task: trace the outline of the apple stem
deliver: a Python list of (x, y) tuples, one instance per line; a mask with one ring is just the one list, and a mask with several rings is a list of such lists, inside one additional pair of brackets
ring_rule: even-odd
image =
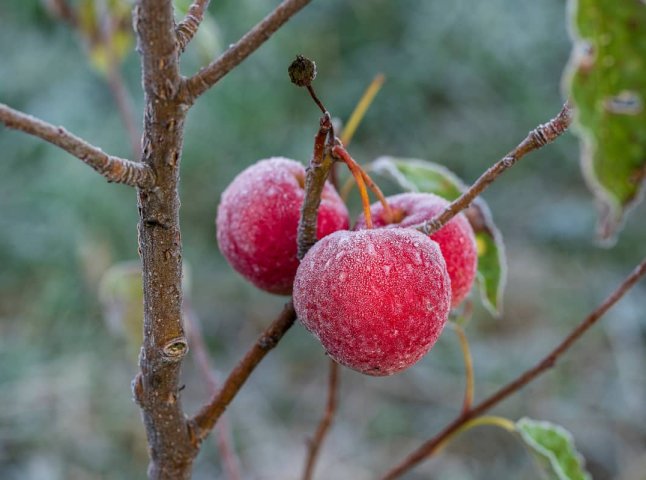
[(306, 87), (310, 95), (323, 114), (328, 114), (327, 110), (322, 103), (316, 94), (312, 86), (311, 85), (307, 85)]
[(361, 197), (364, 214), (367, 228), (369, 229), (373, 228), (372, 218), (370, 208), (370, 203), (368, 193), (364, 179), (364, 172), (359, 165), (351, 156), (342, 145), (338, 144), (333, 147), (332, 151), (332, 155), (345, 163), (356, 181)]
[(382, 205), (384, 210), (384, 218), (387, 224), (389, 224), (395, 221), (395, 217), (394, 213), (381, 190), (368, 174), (361, 166), (357, 165), (359, 168), (366, 184), (371, 191), (375, 194)]
[(361, 195), (365, 218), (366, 218), (366, 225), (369, 229), (373, 226), (367, 190), (368, 188), (375, 194), (382, 205), (384, 210), (384, 218), (387, 223), (391, 223), (396, 220), (394, 213), (381, 190), (368, 174), (351, 156), (341, 144), (337, 144), (331, 152), (347, 165), (352, 174)]

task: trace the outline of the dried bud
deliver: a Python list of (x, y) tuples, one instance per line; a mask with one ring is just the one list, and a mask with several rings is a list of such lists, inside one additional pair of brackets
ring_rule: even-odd
[(315, 78), (317, 73), (315, 62), (301, 55), (297, 55), (296, 59), (289, 65), (288, 72), (291, 80), (295, 85), (303, 87), (304, 86), (309, 86)]

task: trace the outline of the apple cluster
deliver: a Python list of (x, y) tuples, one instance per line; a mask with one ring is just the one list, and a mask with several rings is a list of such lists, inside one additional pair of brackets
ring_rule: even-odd
[(412, 366), (428, 352), (442, 332), (451, 309), (457, 307), (469, 293), (476, 274), (477, 254), (474, 232), (465, 216), (460, 213), (437, 232), (429, 236), (413, 228), (443, 211), (448, 204), (443, 198), (427, 193), (406, 193), (385, 198), (390, 211), (385, 211), (383, 203), (375, 203), (370, 207), (373, 229), (366, 229), (366, 216), (361, 213), (351, 231), (347, 208), (331, 184), (326, 183), (322, 193), (317, 222), (317, 242), (299, 263), (297, 256), (297, 231), (301, 207), (305, 197), (305, 169), (299, 162), (280, 157), (260, 161), (240, 173), (222, 194), (216, 220), (217, 238), (221, 252), (234, 269), (258, 288), (276, 294), (293, 295), (294, 308), (301, 323), (319, 339), (329, 356), (339, 363), (365, 374), (379, 376), (390, 375)]

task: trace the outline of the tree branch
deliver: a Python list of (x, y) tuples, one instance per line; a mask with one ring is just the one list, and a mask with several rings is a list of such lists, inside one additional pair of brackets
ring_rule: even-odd
[(196, 446), (207, 436), (232, 400), (249, 377), (255, 368), (270, 350), (274, 348), (297, 319), (291, 300), (285, 306), (281, 313), (266, 329), (225, 380), (221, 388), (213, 397), (193, 418), (190, 422), (193, 426)]
[(144, 339), (140, 359), (141, 373), (134, 382), (135, 398), (141, 407), (148, 440), (150, 460), (148, 475), (151, 480), (186, 480), (190, 478), (193, 461), (198, 452), (191, 429), (183, 412), (179, 384), (180, 368), (188, 349), (182, 318), (182, 246), (179, 222), (179, 207), (178, 182), (186, 107), (177, 95), (181, 81), (179, 69), (172, 0), (138, 0), (134, 10), (133, 23), (137, 36), (137, 49), (140, 53), (145, 101), (143, 148), (143, 160), (155, 172), (157, 187), (153, 193), (139, 191), (139, 246), (143, 267), (144, 307)]
[(197, 32), (202, 21), (210, 0), (194, 0), (189, 9), (184, 19), (176, 26), (176, 33), (179, 51), (183, 52)]
[(13, 109), (4, 104), (0, 104), (0, 121), (9, 128), (22, 131), (40, 138), (59, 147), (78, 158), (91, 167), (111, 182), (124, 184), (139, 187), (144, 190), (151, 190), (155, 184), (155, 177), (151, 168), (145, 164), (131, 161), (104, 153), (101, 149), (90, 144), (78, 137), (70, 133), (62, 127), (58, 127), (26, 114)]
[(321, 196), (334, 161), (330, 155), (326, 155), (325, 151), (326, 141), (331, 131), (333, 135), (331, 116), (327, 112), (320, 118), (320, 125), (314, 141), (313, 155), (306, 170), (305, 187), (305, 197), (301, 209), (301, 214), (298, 226), (297, 241), (297, 258), (301, 260), (317, 240), (318, 211), (321, 201)]
[(563, 354), (637, 283), (646, 273), (646, 259), (644, 259), (618, 287), (593, 311), (566, 336), (562, 342), (531, 368), (501, 388), (496, 392), (472, 408), (464, 412), (434, 437), (425, 443), (400, 463), (394, 467), (383, 476), (382, 480), (394, 480), (433, 454), (444, 441), (470, 420), (481, 415), (523, 387), (554, 366)]
[(195, 99), (204, 93), (263, 44), (284, 24), (295, 14), (308, 4), (312, 0), (283, 0), (283, 2), (232, 46), (219, 57), (192, 77), (185, 81), (185, 86), (187, 91), (186, 100), (190, 105)]
[(431, 235), (440, 229), (455, 216), (470, 205), (473, 200), (501, 175), (505, 171), (514, 165), (527, 154), (542, 147), (547, 144), (552, 142), (567, 130), (572, 120), (572, 107), (567, 101), (559, 114), (547, 123), (539, 126), (530, 132), (527, 136), (518, 146), (480, 176), (473, 185), (458, 198), (449, 204), (443, 212), (436, 217), (423, 223), (416, 228), (422, 232)]
[(331, 426), (337, 407), (339, 366), (334, 360), (330, 359), (329, 364), (328, 394), (326, 406), (324, 414), (318, 426), (313, 438), (309, 441), (308, 450), (303, 478), (303, 480), (311, 480), (313, 476), (315, 465), (324, 440)]

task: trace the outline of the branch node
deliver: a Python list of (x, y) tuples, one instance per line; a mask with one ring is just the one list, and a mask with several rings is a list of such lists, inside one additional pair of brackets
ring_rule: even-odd
[(172, 340), (165, 345), (162, 349), (162, 354), (165, 360), (173, 362), (177, 362), (183, 359), (183, 357), (187, 354), (188, 350), (188, 343), (185, 337), (180, 337)]

